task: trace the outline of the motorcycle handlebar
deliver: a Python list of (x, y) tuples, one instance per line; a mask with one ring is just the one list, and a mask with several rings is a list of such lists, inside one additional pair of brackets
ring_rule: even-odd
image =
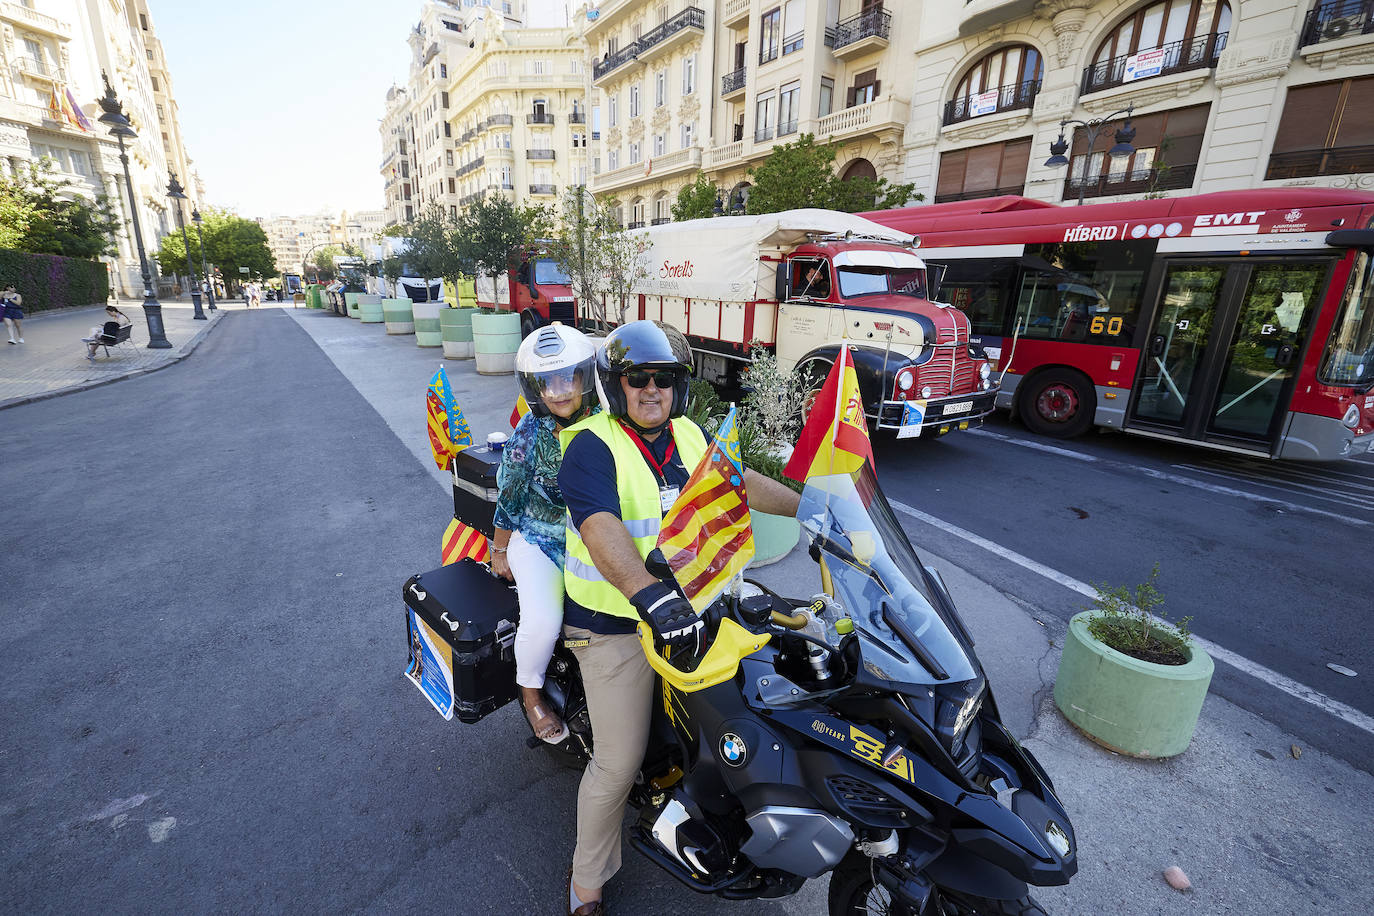
[(780, 626), (793, 630), (801, 630), (806, 627), (808, 620), (806, 614), (785, 614), (774, 610), (771, 614), (771, 621)]

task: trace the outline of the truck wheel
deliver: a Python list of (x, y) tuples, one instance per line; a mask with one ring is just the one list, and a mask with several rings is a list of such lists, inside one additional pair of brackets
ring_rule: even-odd
[(543, 323), (539, 314), (531, 309), (528, 309), (521, 313), (521, 335), (522, 339), (535, 331), (542, 326)]
[(804, 424), (814, 404), (816, 398), (834, 363), (821, 359), (814, 359), (799, 365), (798, 371), (803, 383), (803, 387), (807, 394), (803, 399), (800, 414), (800, 421)]
[(1071, 438), (1082, 434), (1092, 425), (1095, 409), (1095, 390), (1087, 377), (1076, 371), (1065, 369), (1051, 369), (1032, 377), (1018, 392), (1018, 411), (1024, 424), (1034, 433), (1055, 438)]

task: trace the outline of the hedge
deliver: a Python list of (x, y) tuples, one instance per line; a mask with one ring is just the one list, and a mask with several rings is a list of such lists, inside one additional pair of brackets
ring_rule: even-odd
[(109, 277), (106, 265), (102, 262), (51, 255), (30, 253), (0, 248), (0, 289), (11, 282), (23, 298), (23, 309), (28, 313), (69, 306), (105, 304), (109, 297)]

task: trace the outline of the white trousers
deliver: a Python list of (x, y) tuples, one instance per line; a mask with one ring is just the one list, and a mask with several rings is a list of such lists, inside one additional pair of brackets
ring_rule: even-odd
[(514, 647), (517, 667), (516, 680), (520, 687), (543, 688), (546, 671), (562, 626), (564, 590), (563, 572), (538, 547), (525, 540), (519, 531), (514, 531), (508, 543), (507, 559), (515, 579), (520, 603), (520, 620)]

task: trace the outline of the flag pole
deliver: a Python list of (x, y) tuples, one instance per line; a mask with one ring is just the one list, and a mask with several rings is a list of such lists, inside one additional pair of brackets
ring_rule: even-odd
[(847, 344), (842, 344), (839, 363), (839, 374), (837, 378), (835, 411), (832, 420), (832, 424), (830, 448), (829, 473), (833, 475), (834, 471), (834, 460), (837, 443), (837, 436), (841, 418), (841, 403), (843, 399), (844, 385), (844, 374), (848, 358), (848, 349)]

